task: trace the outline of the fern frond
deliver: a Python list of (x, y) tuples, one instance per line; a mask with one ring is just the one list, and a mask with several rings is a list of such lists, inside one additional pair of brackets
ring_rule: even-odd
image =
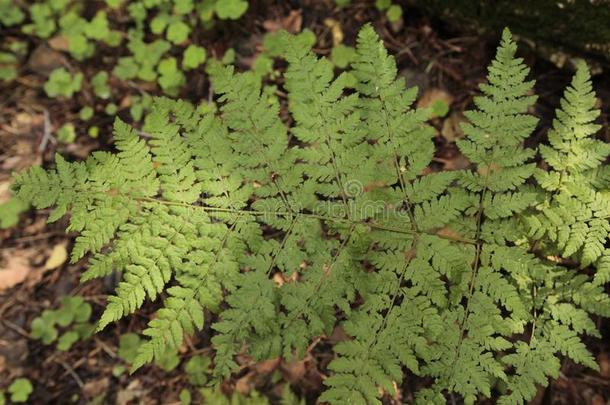
[(393, 395), (407, 371), (430, 382), (416, 394), (416, 403), (446, 403), (446, 394), (458, 394), (467, 405), (498, 391), (501, 403), (523, 403), (534, 397), (537, 386), (558, 375), (562, 356), (592, 368), (598, 367), (580, 336), (600, 336), (591, 315), (610, 316), (610, 297), (604, 289), (610, 278), (610, 259), (606, 245), (610, 228), (610, 172), (603, 163), (610, 152), (607, 144), (595, 139), (597, 111), (587, 68), (580, 65), (549, 133), (549, 145), (539, 148), (549, 170), (532, 162), (537, 151), (523, 146), (538, 122), (530, 112), (536, 99), (524, 62), (516, 56), (516, 45), (507, 29), (472, 111), (466, 112), (465, 137), (456, 144), (473, 166), (465, 170), (433, 173), (434, 131), (426, 122), (430, 112), (412, 107), (418, 93), (399, 77), (395, 61), (369, 25), (359, 32), (355, 59), (349, 70), (336, 77), (331, 62), (314, 54), (304, 37), (277, 33), (287, 64), (283, 82), (288, 108), (252, 73), (236, 73), (234, 68), (210, 61), (207, 68), (217, 99), (196, 107), (186, 102), (157, 98), (140, 132), (117, 119), (114, 129), (115, 153), (95, 152), (83, 163), (69, 163), (57, 155), (53, 169), (35, 167), (15, 177), (15, 196), (39, 208), (51, 208), (49, 222), (70, 214), (68, 230), (78, 233), (72, 254), (73, 262), (90, 253), (89, 267), (82, 280), (119, 273), (120, 281), (98, 323), (99, 329), (140, 309), (146, 300), (164, 300), (143, 333), (146, 337), (132, 365), (133, 370), (182, 347), (184, 337), (204, 329), (208, 312), (218, 313), (211, 327), (215, 377), (226, 377), (248, 361), (298, 357), (341, 327), (348, 337), (335, 345), (321, 400), (334, 404), (380, 403), (383, 395)]

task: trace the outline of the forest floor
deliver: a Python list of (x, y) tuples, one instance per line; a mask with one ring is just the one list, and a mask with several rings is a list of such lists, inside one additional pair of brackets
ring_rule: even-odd
[[(142, 330), (156, 307), (149, 303), (136, 315), (90, 338), (77, 342), (67, 351), (59, 351), (55, 345), (45, 345), (30, 336), (30, 324), (43, 310), (57, 308), (63, 295), (81, 295), (93, 307), (93, 318), (100, 315), (113, 281), (101, 280), (79, 284), (78, 279), (86, 260), (71, 265), (64, 256), (73, 242), (73, 235), (64, 233), (65, 219), (51, 225), (46, 223), (47, 212), (30, 211), (21, 215), (19, 224), (0, 231), (0, 389), (17, 377), (27, 377), (35, 387), (27, 403), (37, 404), (74, 403), (143, 404), (180, 403), (179, 392), (190, 384), (183, 370), (184, 361), (195, 354), (209, 352), (204, 336), (190, 338), (181, 355), (181, 363), (170, 372), (155, 366), (144, 367), (132, 376), (116, 367), (124, 364), (118, 355), (120, 335)], [(465, 168), (468, 163), (455, 146), (455, 140), (461, 136), (459, 125), (486, 73), (485, 68), (492, 58), (498, 37), (480, 36), (470, 29), (453, 27), (405, 6), (403, 20), (397, 24), (390, 24), (385, 16), (368, 3), (355, 2), (349, 7), (340, 10), (332, 1), (254, 1), (239, 22), (221, 22), (201, 40), (210, 55), (221, 55), (230, 47), (235, 48), (237, 68), (247, 70), (261, 47), (264, 33), (281, 29), (297, 32), (305, 28), (311, 29), (318, 39), (315, 51), (327, 56), (338, 36), (343, 36), (343, 43), (353, 46), (357, 31), (365, 22), (371, 22), (397, 59), (400, 72), (411, 85), (418, 85), (423, 105), (442, 98), (449, 106), (448, 115), (431, 121), (437, 130), (435, 163), (445, 169)], [(86, 93), (63, 101), (46, 97), (42, 88), (51, 67), (67, 63), (63, 53), (31, 43), (31, 52), (17, 79), (12, 84), (0, 86), (0, 203), (7, 199), (11, 173), (36, 164), (49, 165), (56, 152), (77, 160), (84, 158), (93, 150), (109, 149), (112, 117), (99, 118), (100, 138), (83, 137), (68, 145), (56, 142), (49, 134), (64, 122), (75, 121)], [(289, 383), (295, 393), (313, 403), (320, 391), (331, 354), (329, 345), (319, 344), (302, 361), (291, 363), (272, 361), (250, 365), (223, 385), (224, 392), (257, 390), (272, 398), (277, 398), (283, 384)], [(600, 373), (564, 361), (560, 377), (537, 394), (534, 404), (610, 404), (610, 321), (598, 319), (603, 338), (588, 341), (599, 363)], [(540, 96), (535, 112), (542, 120), (532, 142), (544, 141), (550, 118), (571, 75), (570, 68), (560, 68), (523, 42), (520, 53), (532, 69), (531, 77), (537, 81), (536, 91)], [(203, 72), (188, 75), (188, 84), (181, 97), (196, 102), (208, 97), (209, 86)], [(606, 133), (601, 135), (609, 142), (610, 75), (594, 75), (595, 88), (605, 105), (602, 116)], [(409, 398), (414, 386), (408, 377), (401, 387), (403, 401)], [(99, 69), (95, 61), (85, 62), (81, 69)], [(119, 103), (118, 115), (128, 120), (128, 116)], [(385, 398), (386, 403), (398, 403), (397, 399)]]

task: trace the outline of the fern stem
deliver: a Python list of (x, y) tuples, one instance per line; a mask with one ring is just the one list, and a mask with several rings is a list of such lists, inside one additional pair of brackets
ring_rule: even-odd
[(451, 235), (432, 232), (417, 231), (410, 229), (397, 228), (373, 222), (365, 221), (358, 221), (343, 217), (332, 217), (318, 214), (301, 212), (262, 211), (204, 206), (145, 197), (141, 197), (134, 200), (156, 203), (173, 206), (179, 206), (189, 208), (200, 209), (209, 212), (236, 214), (242, 214), (256, 216), (283, 217), (302, 217), (308, 219), (315, 219), (323, 221), (341, 223), (349, 225), (362, 225), (370, 228), (392, 232), (411, 235), (426, 234), (432, 235), (440, 238), (466, 244), (476, 245), (477, 241), (472, 239)]
[(291, 235), (293, 230), (296, 223), (296, 217), (292, 217), (291, 222), (290, 224), (287, 232), (285, 232), (279, 247), (278, 247), (277, 251), (273, 256), (272, 261), (269, 266), (267, 270), (266, 275), (269, 276), (275, 265), (279, 253), (283, 251), (283, 248), (290, 235)]
[(480, 239), (480, 235), (483, 217), (484, 203), (488, 190), (489, 168), (485, 174), (483, 189), (479, 202), (476, 220), (476, 228), (475, 233), (476, 247), (475, 256), (472, 269), (472, 274), (469, 286), (469, 290), (466, 305), (464, 312), (464, 316), (460, 325), (460, 335), (456, 352), (456, 358), (453, 365), (450, 381), (454, 379), (454, 375), (456, 370), (455, 366), (459, 358), (465, 336), (466, 329), (466, 325), (469, 315), (471, 302), (477, 275), (480, 265), (480, 258), (482, 247), (482, 242)]
[(384, 113), (384, 122), (389, 141), (393, 148), (395, 153), (394, 155), (393, 162), (396, 172), (398, 178), (400, 183), (400, 187), (404, 197), (404, 203), (405, 203), (409, 218), (411, 222), (412, 229), (416, 232), (418, 231), (418, 227), (416, 222), (415, 217), (412, 211), (412, 205), (408, 197), (406, 190), (406, 182), (404, 178), (403, 174), (400, 169), (400, 165), (397, 157), (398, 149), (393, 141), (394, 137), (389, 128), (388, 119), (388, 110), (386, 107), (386, 103), (383, 97), (379, 93), (379, 99), (381, 100), (383, 113)]

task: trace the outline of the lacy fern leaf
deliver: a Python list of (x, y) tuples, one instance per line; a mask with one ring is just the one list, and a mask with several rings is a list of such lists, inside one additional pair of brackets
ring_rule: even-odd
[[(217, 98), (198, 107), (185, 102), (157, 98), (140, 132), (117, 119), (113, 133), (117, 153), (95, 152), (84, 162), (69, 163), (59, 155), (50, 170), (35, 167), (16, 176), (14, 186), (17, 197), (37, 208), (52, 208), (49, 222), (70, 214), (68, 230), (77, 232), (72, 261), (89, 254), (89, 266), (82, 276), (83, 281), (117, 272), (121, 278), (99, 321), (98, 330), (140, 309), (146, 300), (163, 302), (143, 333), (148, 339), (139, 347), (133, 370), (182, 347), (184, 336), (195, 334), (211, 322), (215, 376), (224, 378), (244, 364), (245, 359), (297, 358), (341, 327), (348, 337), (335, 345), (321, 399), (332, 404), (379, 404), (381, 396), (394, 394), (407, 372), (430, 382), (417, 393), (417, 403), (445, 403), (447, 395), (458, 394), (468, 405), (483, 397), (497, 396), (502, 404), (524, 403), (534, 397), (537, 387), (558, 376), (561, 355), (591, 368), (597, 367), (581, 336), (600, 337), (592, 315), (610, 316), (610, 298), (603, 289), (610, 278), (610, 255), (607, 250), (610, 173), (604, 165), (610, 146), (592, 137), (597, 132), (595, 101), (587, 68), (581, 64), (563, 99), (546, 144), (537, 150), (523, 146), (539, 122), (530, 112), (536, 100), (528, 69), (517, 55), (516, 45), (507, 29), (471, 111), (466, 112), (465, 137), (457, 145), (472, 164), (467, 170), (433, 172), (434, 131), (426, 122), (430, 111), (413, 107), (418, 93), (399, 77), (395, 61), (369, 25), (359, 32), (354, 62), (338, 77), (328, 59), (316, 56), (300, 36), (278, 35), (287, 67), (282, 79), (288, 107), (251, 72), (237, 73), (233, 67), (210, 61), (207, 69)], [(538, 150), (549, 169), (535, 163)]]

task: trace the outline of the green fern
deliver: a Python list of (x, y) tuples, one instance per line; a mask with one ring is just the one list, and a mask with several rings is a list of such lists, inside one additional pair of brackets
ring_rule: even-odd
[(467, 403), (498, 395), (500, 403), (524, 403), (533, 397), (538, 386), (559, 375), (560, 355), (594, 369), (598, 366), (582, 341), (582, 335), (600, 336), (591, 315), (610, 316), (610, 300), (603, 287), (610, 279), (610, 255), (607, 251), (610, 174), (603, 164), (610, 147), (590, 137), (597, 131), (595, 103), (586, 66), (580, 66), (549, 134), (549, 145), (539, 149), (550, 170), (536, 168), (536, 150), (522, 146), (538, 123), (530, 112), (536, 100), (526, 66), (516, 55), (516, 45), (507, 29), (473, 109), (466, 113), (465, 136), (457, 145), (473, 166), (467, 170), (431, 173), (429, 167), (435, 151), (428, 111), (413, 108), (417, 92), (398, 77), (396, 64), (369, 25), (360, 30), (354, 62), (346, 72), (336, 77), (331, 62), (312, 53), (302, 37), (278, 34), (287, 64), (283, 83), (288, 105), (287, 115), (278, 98), (262, 86), (254, 72), (236, 73), (232, 67), (212, 62), (207, 66), (217, 101), (197, 108), (185, 102), (157, 99), (141, 130), (147, 141), (118, 119), (114, 131), (116, 154), (96, 152), (83, 163), (68, 163), (58, 155), (55, 169), (34, 168), (15, 177), (16, 197), (39, 208), (52, 208), (50, 222), (70, 213), (69, 230), (78, 232), (71, 260), (91, 255), (83, 281), (117, 272), (122, 278), (99, 321), (99, 329), (138, 310), (146, 300), (164, 302), (143, 333), (147, 336), (132, 364), (134, 370), (181, 347), (185, 335), (197, 333), (209, 322), (204, 315), (213, 311), (214, 374), (227, 377), (248, 359), (297, 358), (340, 326), (350, 338), (336, 344), (321, 400), (335, 404), (378, 404), (383, 394), (393, 395), (407, 371), (431, 382), (416, 394), (418, 403), (444, 403), (447, 394), (456, 393)]

